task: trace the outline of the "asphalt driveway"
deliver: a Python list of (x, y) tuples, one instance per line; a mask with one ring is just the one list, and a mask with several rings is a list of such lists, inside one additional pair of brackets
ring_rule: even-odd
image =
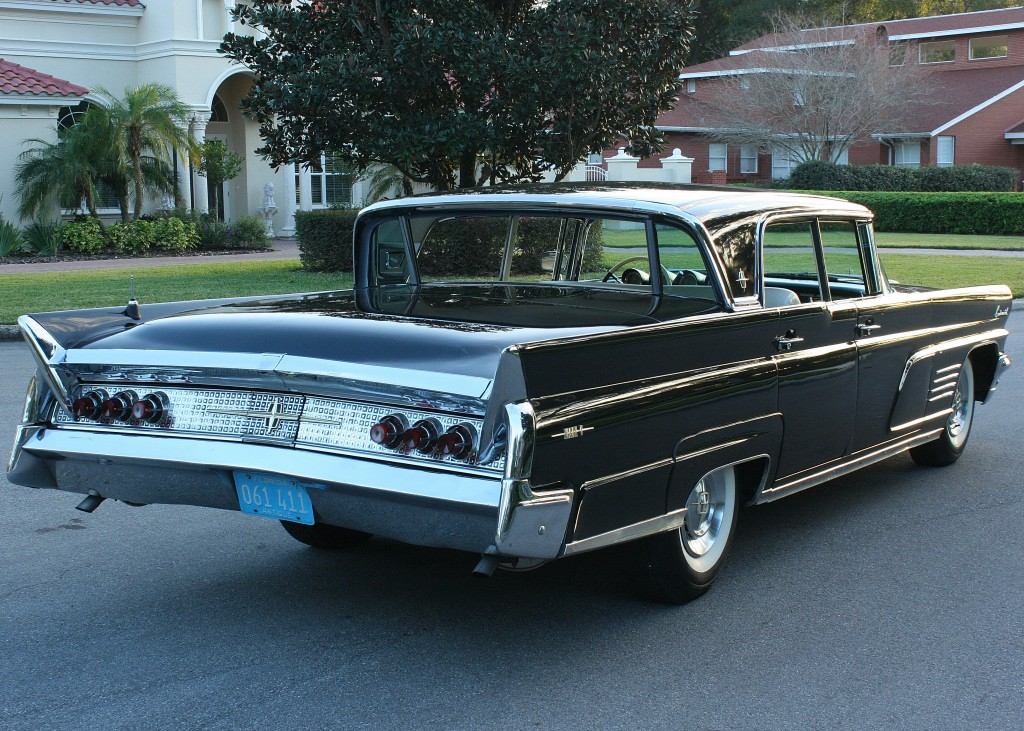
[[(0, 476), (0, 729), (399, 728), (492, 729), (1019, 729), (1024, 727), (1024, 386), (1024, 336), (1015, 335), (1008, 348), (1016, 361), (993, 402), (980, 408), (967, 454), (950, 469), (921, 469), (902, 456), (781, 502), (744, 512), (731, 560), (711, 593), (685, 607), (666, 607), (635, 599), (612, 554), (596, 553), (523, 574), (499, 574), (487, 581), (470, 577), (474, 557), (377, 541), (349, 553), (321, 554), (293, 542), (277, 524), (236, 513), (184, 507), (105, 504), (93, 515), (75, 512), (75, 495), (9, 486)], [(31, 366), (21, 343), (0, 343), (0, 437), (7, 448)]]

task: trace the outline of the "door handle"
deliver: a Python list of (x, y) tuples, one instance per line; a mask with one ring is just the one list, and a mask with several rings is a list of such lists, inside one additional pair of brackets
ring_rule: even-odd
[(873, 323), (873, 321), (869, 321), (865, 323), (860, 323), (855, 326), (859, 336), (866, 336), (877, 330), (881, 329), (881, 325)]
[(790, 330), (784, 336), (777, 336), (774, 340), (777, 349), (781, 352), (790, 352), (793, 348), (794, 344), (804, 342), (804, 338), (796, 335), (794, 331)]

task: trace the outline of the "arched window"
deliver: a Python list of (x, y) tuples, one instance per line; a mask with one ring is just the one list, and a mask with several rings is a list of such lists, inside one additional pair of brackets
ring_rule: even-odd
[(229, 120), (227, 109), (219, 95), (215, 95), (211, 107), (211, 115), (210, 122), (228, 122)]
[(83, 101), (76, 105), (61, 107), (58, 113), (58, 133), (62, 132), (74, 126), (80, 122), (92, 105), (89, 101)]
[[(77, 105), (61, 107), (58, 112), (58, 136), (82, 122), (86, 114), (93, 104), (84, 100)], [(104, 212), (110, 212), (120, 210), (116, 194), (110, 186), (102, 181), (97, 184), (97, 208)]]

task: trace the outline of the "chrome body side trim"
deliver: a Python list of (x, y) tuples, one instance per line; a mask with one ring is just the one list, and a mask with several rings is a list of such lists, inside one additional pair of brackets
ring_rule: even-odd
[(770, 488), (760, 490), (753, 502), (757, 503), (770, 502), (828, 481), (857, 470), (868, 465), (888, 458), (934, 439), (943, 431), (939, 428), (889, 442), (861, 453), (853, 455), (839, 462), (811, 474), (774, 485)]
[[(326, 378), (355, 386), (362, 384), (380, 384), (401, 389), (413, 390), (410, 384), (418, 384), (416, 391), (446, 394), (480, 400), (491, 385), (491, 379), (457, 374), (373, 365), (316, 358), (268, 353), (231, 353), (175, 350), (143, 350), (90, 348), (69, 350), (63, 359), (69, 366), (96, 366), (108, 372), (120, 366), (130, 369), (158, 369), (163, 373), (171, 374), (194, 369), (207, 372), (211, 376), (223, 377), (242, 372), (278, 377)], [(129, 371), (125, 380), (133, 380)], [(197, 380), (203, 378), (201, 373), (194, 376)]]
[(932, 413), (922, 417), (903, 423), (891, 426), (890, 431), (894, 432), (901, 431), (919, 426), (930, 421), (942, 418), (948, 417), (952, 410), (949, 407), (938, 412)]
[[(897, 390), (901, 391), (905, 385), (911, 369), (919, 362), (944, 352), (987, 342), (995, 342), (1008, 336), (1008, 331), (1002, 327), (980, 333), (964, 336), (943, 341), (925, 347), (912, 354), (907, 361)], [(946, 373), (960, 368), (959, 364), (935, 371), (938, 373)], [(865, 339), (862, 343), (875, 339)], [(965, 325), (956, 325), (957, 329)], [(903, 334), (906, 335), (915, 335), (916, 333)], [(919, 334), (927, 334), (927, 330)]]
[(686, 511), (685, 507), (666, 514), (600, 534), (566, 544), (562, 556), (570, 556), (616, 544), (679, 528), (685, 521)]

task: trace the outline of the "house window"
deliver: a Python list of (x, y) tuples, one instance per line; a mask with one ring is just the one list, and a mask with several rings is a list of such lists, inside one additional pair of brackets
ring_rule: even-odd
[(849, 147), (844, 147), (835, 160), (835, 164), (840, 165), (849, 165)]
[(742, 145), (740, 153), (740, 172), (746, 174), (756, 174), (758, 171), (758, 145)]
[(955, 41), (942, 41), (940, 42), (921, 43), (919, 47), (919, 61), (923, 64), (951, 62), (955, 60)]
[(751, 86), (750, 79), (744, 76), (740, 78), (739, 83), (739, 87), (744, 90), (749, 90)]
[(954, 164), (955, 152), (955, 137), (951, 136), (937, 136), (936, 155), (936, 166), (951, 166)]
[(776, 180), (781, 180), (789, 177), (793, 169), (803, 161), (802, 155), (795, 151), (783, 145), (773, 145), (771, 150), (772, 158), (772, 177)]
[[(58, 139), (67, 131), (83, 121), (86, 114), (92, 105), (87, 101), (83, 101), (74, 106), (61, 107), (58, 112)], [(114, 188), (107, 181), (99, 180), (96, 184), (96, 206), (99, 213), (112, 213), (120, 210), (118, 198)]]
[[(352, 205), (352, 186), (354, 178), (347, 166), (331, 154), (323, 154), (320, 159), (320, 164), (310, 165), (309, 182), (313, 208), (346, 207)], [(300, 191), (302, 171), (300, 165), (295, 163), (296, 203), (300, 202)]]
[(969, 56), (970, 60), (977, 60), (999, 58), (1005, 58), (1008, 54), (1008, 35), (1000, 35), (975, 38), (971, 38), (969, 42)]
[(889, 65), (894, 67), (903, 66), (906, 60), (906, 43), (893, 43), (889, 49)]
[(598, 152), (596, 153), (589, 153), (587, 160), (587, 164), (593, 166), (601, 166), (604, 162), (604, 158), (602, 153)]
[(919, 142), (915, 140), (913, 141), (896, 143), (894, 147), (894, 164), (898, 166), (915, 167), (920, 167), (920, 158), (921, 146)]
[(794, 89), (792, 92), (792, 99), (794, 107), (801, 107), (805, 106), (805, 98), (802, 90), (798, 89)]
[(709, 146), (709, 158), (708, 169), (710, 172), (721, 171), (727, 171), (727, 162), (728, 148), (727, 144), (721, 143), (711, 143)]
[(696, 92), (696, 79), (688, 79), (686, 85), (686, 92), (692, 94)]

